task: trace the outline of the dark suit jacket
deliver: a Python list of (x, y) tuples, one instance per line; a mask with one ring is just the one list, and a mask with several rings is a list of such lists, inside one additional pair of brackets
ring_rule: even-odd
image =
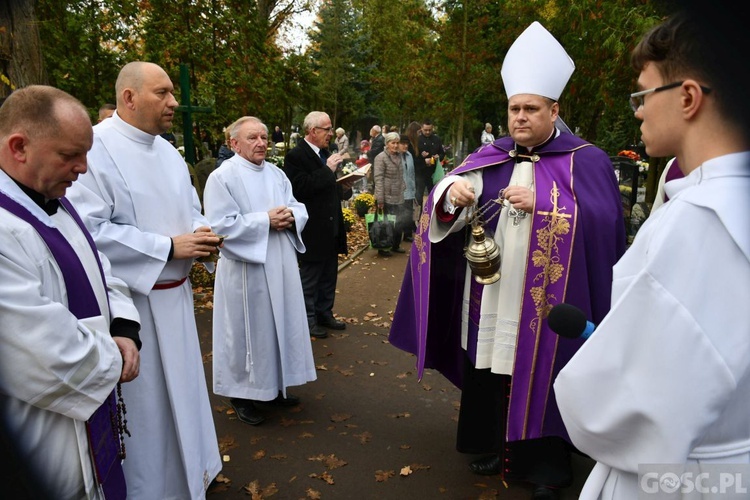
[(318, 261), (348, 253), (341, 204), (341, 200), (352, 197), (352, 189), (344, 190), (336, 181), (336, 176), (322, 161), (305, 140), (301, 140), (298, 145), (286, 153), (283, 168), (292, 185), (294, 197), (300, 202), (305, 204), (309, 218), (301, 236), (306, 247), (306, 252), (298, 255), (300, 260), (311, 261)]

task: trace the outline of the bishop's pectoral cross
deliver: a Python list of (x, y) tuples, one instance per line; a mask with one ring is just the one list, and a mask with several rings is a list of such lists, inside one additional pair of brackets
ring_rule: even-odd
[(512, 225), (516, 227), (519, 226), (521, 220), (526, 218), (529, 214), (523, 210), (518, 210), (511, 206), (508, 212), (508, 216), (513, 218)]

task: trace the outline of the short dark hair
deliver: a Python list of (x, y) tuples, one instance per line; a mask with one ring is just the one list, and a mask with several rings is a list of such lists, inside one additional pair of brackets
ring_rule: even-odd
[(709, 88), (720, 112), (733, 123), (743, 126), (750, 133), (750, 101), (747, 97), (746, 86), (750, 83), (747, 62), (750, 58), (747, 28), (739, 25), (738, 19), (744, 19), (737, 10), (732, 14), (733, 2), (719, 1), (719, 6), (714, 5), (708, 6), (694, 0), (686, 0), (672, 16), (646, 33), (631, 54), (631, 66), (639, 72), (649, 63), (654, 63), (665, 84), (690, 78)]

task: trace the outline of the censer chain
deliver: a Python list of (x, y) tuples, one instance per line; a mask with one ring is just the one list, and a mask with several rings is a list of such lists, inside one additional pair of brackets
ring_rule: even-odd
[[(490, 222), (501, 213), (503, 207), (504, 197), (504, 190), (500, 190), (497, 197), (486, 202), (486, 203), (470, 212), (467, 209), (466, 220), (466, 225), (482, 224), (486, 224)], [(495, 212), (488, 220), (482, 221), (483, 215), (491, 208), (494, 203), (500, 205), (500, 209)]]

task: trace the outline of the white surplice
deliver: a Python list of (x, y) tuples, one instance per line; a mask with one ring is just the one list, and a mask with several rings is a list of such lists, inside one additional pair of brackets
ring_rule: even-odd
[(88, 156), (89, 169), (69, 191), (69, 196), (94, 236), (97, 246), (111, 261), (113, 274), (128, 283), (141, 316), (141, 337), (142, 343), (140, 377), (122, 387), (132, 438), (126, 438), (127, 456), (124, 465), (129, 494), (133, 499), (203, 499), (207, 487), (222, 467), (208, 395), (194, 314), (192, 290), (189, 280), (175, 288), (152, 290), (154, 284), (175, 282), (189, 275), (191, 259), (168, 259), (172, 236), (188, 233), (209, 223), (201, 213), (200, 201), (191, 182), (186, 164), (175, 148), (162, 138), (144, 132), (126, 123), (116, 114), (94, 127), (94, 144)]
[(101, 498), (95, 483), (85, 422), (111, 393), (120, 377), (122, 366), (120, 351), (110, 335), (110, 306), (113, 316), (140, 321), (125, 283), (108, 275), (109, 264), (105, 257), (101, 259), (109, 290), (109, 305), (98, 264), (84, 233), (62, 206), (55, 215), (49, 216), (24, 193), (4, 172), (0, 169), (0, 190), (26, 208), (45, 225), (58, 229), (74, 249), (84, 267), (97, 299), (102, 315), (79, 320), (68, 310), (68, 291), (58, 265), (41, 237), (31, 225), (12, 214), (0, 209), (0, 374), (0, 416), (9, 434), (21, 444), (24, 464), (36, 470), (58, 499)]
[[(707, 464), (750, 464), (750, 316), (748, 312), (750, 296), (750, 152), (719, 157), (703, 164), (684, 178), (673, 180), (665, 186), (671, 200), (653, 213), (639, 231), (632, 246), (615, 266), (611, 310), (590, 338), (561, 371), (553, 385), (562, 417), (576, 448), (598, 460), (579, 498), (631, 500), (639, 497), (639, 464), (682, 464), (686, 467), (701, 467)], [(720, 495), (716, 498), (747, 498), (747, 492), (739, 496)], [(678, 491), (672, 498), (683, 498)]]
[[(259, 167), (236, 154), (210, 174), (203, 192), (206, 216), (215, 232), (226, 235), (217, 267), (214, 291), (213, 341), (213, 390), (216, 394), (238, 398), (266, 401), (274, 399), (281, 390), (286, 396), (286, 388), (317, 380), (296, 253), (305, 251), (301, 235), (308, 218), (306, 207), (293, 197), (291, 184), (282, 170), (265, 161)], [(271, 229), (268, 211), (281, 206), (292, 209), (296, 223), (293, 229), (281, 231)]]

